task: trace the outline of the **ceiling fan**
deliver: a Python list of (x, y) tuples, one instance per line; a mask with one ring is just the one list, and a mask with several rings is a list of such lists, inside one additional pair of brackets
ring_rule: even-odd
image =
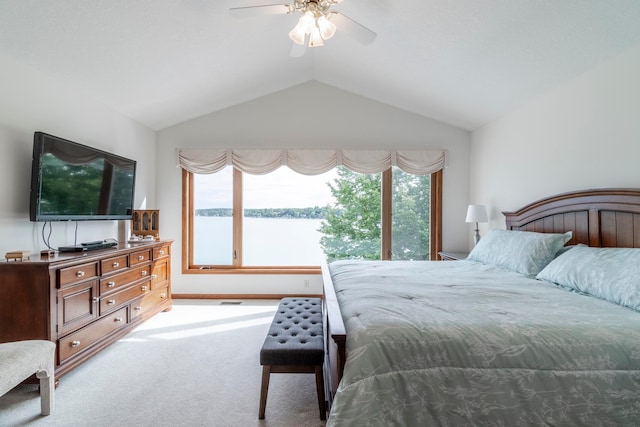
[(242, 18), (266, 15), (291, 14), (298, 12), (302, 15), (295, 27), (289, 32), (289, 36), (294, 43), (291, 56), (302, 56), (305, 46), (315, 47), (324, 45), (324, 41), (330, 39), (335, 34), (336, 28), (347, 33), (359, 42), (366, 45), (372, 43), (376, 37), (376, 33), (343, 14), (331, 8), (344, 0), (294, 0), (289, 4), (275, 4), (239, 7), (229, 8), (230, 15), (237, 18)]

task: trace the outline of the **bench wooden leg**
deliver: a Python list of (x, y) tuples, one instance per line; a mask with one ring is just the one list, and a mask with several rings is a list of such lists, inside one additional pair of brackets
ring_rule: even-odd
[(271, 370), (269, 365), (265, 365), (263, 368), (261, 388), (260, 402), (259, 415), (259, 419), (264, 419), (265, 417), (266, 404)]
[(324, 386), (324, 380), (323, 365), (316, 365), (315, 369), (316, 383), (317, 392), (320, 416), (321, 421), (326, 419), (325, 399)]
[(52, 413), (54, 406), (54, 387), (55, 381), (53, 375), (54, 374), (50, 374), (46, 371), (39, 371), (35, 374), (39, 380), (39, 388), (41, 403), (41, 415), (49, 415)]

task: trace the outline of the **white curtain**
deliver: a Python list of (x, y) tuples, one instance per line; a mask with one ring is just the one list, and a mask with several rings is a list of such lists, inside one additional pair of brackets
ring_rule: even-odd
[(176, 153), (178, 166), (193, 173), (206, 174), (218, 172), (226, 166), (231, 165), (245, 173), (254, 174), (266, 174), (272, 172), (282, 166), (286, 166), (299, 173), (306, 175), (319, 175), (338, 166), (343, 166), (360, 173), (379, 173), (395, 165), (407, 173), (419, 175), (427, 175), (444, 168), (447, 162), (447, 150), (440, 149), (424, 150), (352, 150), (330, 149), (321, 150), (279, 149), (223, 149), (201, 148), (177, 148)]

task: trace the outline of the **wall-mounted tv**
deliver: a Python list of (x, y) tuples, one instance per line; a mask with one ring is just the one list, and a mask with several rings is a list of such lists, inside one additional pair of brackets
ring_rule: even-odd
[(34, 132), (30, 202), (30, 221), (70, 221), (131, 219), (134, 200), (136, 161), (129, 159), (41, 132)]

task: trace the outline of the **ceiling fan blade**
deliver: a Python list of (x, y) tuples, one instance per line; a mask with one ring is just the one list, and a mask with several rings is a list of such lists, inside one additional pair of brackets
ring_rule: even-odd
[(269, 15), (288, 14), (293, 12), (292, 8), (290, 4), (273, 4), (271, 5), (262, 5), (254, 6), (238, 7), (230, 8), (229, 11), (230, 15), (236, 18), (245, 18), (259, 16)]
[(343, 14), (339, 12), (331, 11), (328, 17), (336, 26), (338, 30), (343, 31), (348, 34), (359, 42), (365, 45), (371, 44), (378, 35), (373, 31)]

